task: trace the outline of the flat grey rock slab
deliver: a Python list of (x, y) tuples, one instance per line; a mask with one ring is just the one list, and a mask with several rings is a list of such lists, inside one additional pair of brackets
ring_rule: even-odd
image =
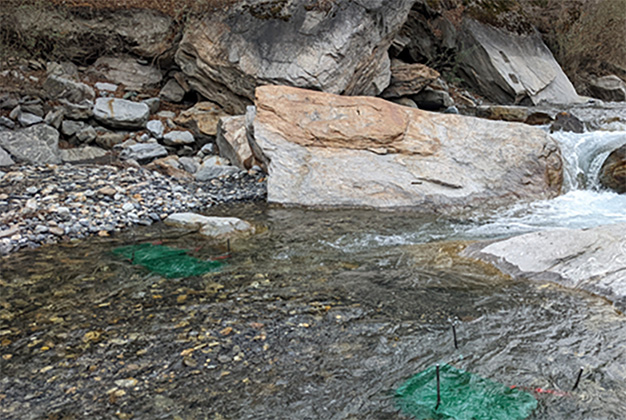
[(250, 233), (254, 233), (254, 227), (249, 223), (240, 219), (232, 217), (209, 217), (193, 213), (176, 213), (167, 217), (164, 222), (166, 225), (191, 229), (198, 229), (202, 235), (214, 238), (220, 238), (229, 237), (235, 235)]
[(163, 137), (163, 142), (167, 145), (177, 146), (188, 145), (195, 143), (195, 139), (192, 133), (188, 131), (173, 131), (166, 133)]
[(90, 160), (105, 156), (107, 153), (105, 150), (97, 147), (88, 146), (78, 148), (70, 149), (62, 149), (58, 151), (63, 162), (76, 162)]
[(469, 246), (461, 255), (476, 258), (490, 263), (502, 271), (515, 277), (554, 282), (567, 287), (585, 290), (608, 299), (621, 311), (626, 311), (626, 224), (616, 224), (587, 229), (570, 229), (562, 228), (530, 233), (502, 240), (487, 242), (480, 242)]
[(117, 98), (97, 98), (95, 104), (93, 111), (94, 118), (101, 123), (112, 128), (131, 129), (140, 129), (146, 126), (150, 113), (149, 107), (145, 104)]
[(132, 145), (124, 149), (121, 154), (121, 157), (125, 159), (134, 159), (138, 161), (142, 161), (151, 160), (158, 158), (163, 157), (168, 155), (167, 149), (163, 146), (157, 143), (142, 143), (138, 144)]
[(17, 160), (38, 164), (56, 164), (61, 163), (58, 150), (59, 132), (55, 129), (45, 124), (38, 124), (21, 130), (0, 132), (0, 146), (10, 153)]
[(3, 166), (9, 166), (14, 164), (15, 163), (10, 156), (5, 150), (0, 147), (0, 167)]
[(151, 135), (157, 139), (161, 139), (163, 136), (165, 127), (164, 127), (163, 123), (159, 120), (152, 120), (147, 123), (147, 129), (150, 133)]
[(43, 118), (34, 114), (26, 112), (21, 112), (17, 118), (20, 124), (24, 127), (26, 127), (41, 123), (43, 122)]

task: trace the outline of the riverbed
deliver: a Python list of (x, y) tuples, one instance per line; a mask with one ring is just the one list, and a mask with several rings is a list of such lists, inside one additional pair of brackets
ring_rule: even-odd
[[(0, 293), (0, 419), (406, 419), (393, 394), (408, 377), (437, 363), (447, 363), (505, 385), (519, 387), (535, 395), (539, 405), (529, 419), (622, 419), (626, 408), (626, 326), (623, 315), (602, 298), (545, 282), (525, 281), (504, 276), (492, 267), (457, 256), (470, 241), (501, 237), (554, 226), (587, 227), (624, 221), (624, 197), (596, 189), (588, 176), (583, 185), (576, 166), (568, 166), (567, 193), (554, 200), (529, 204), (461, 219), (409, 212), (381, 212), (369, 210), (314, 211), (255, 204), (208, 207), (206, 214), (239, 217), (254, 223), (258, 234), (224, 243), (158, 223), (113, 234), (23, 250), (1, 260)], [(219, 260), (225, 264), (213, 273), (169, 280), (111, 252), (119, 246), (149, 242), (181, 249), (200, 260)], [(566, 160), (578, 155), (577, 163), (594, 161), (597, 150), (583, 158), (579, 148), (566, 146), (584, 143), (583, 135), (561, 139)], [(595, 143), (621, 141), (626, 133), (614, 129), (586, 139)], [(580, 368), (584, 369), (578, 388), (573, 389)], [(455, 348), (452, 325), (458, 334)]]
[[(621, 419), (626, 398), (626, 326), (621, 315), (600, 298), (548, 284), (517, 281), (454, 256), (466, 243), (461, 240), (411, 245), (401, 238), (414, 237), (424, 228), (434, 240), (451, 234), (452, 221), (425, 215), (351, 211), (318, 212), (256, 205), (214, 208), (211, 213), (235, 215), (254, 222), (261, 234), (229, 243), (211, 243), (198, 236), (157, 225), (123, 233), (117, 237), (48, 246), (23, 252), (4, 261), (0, 300), (0, 335), (1, 345), (0, 414), (7, 419), (151, 418), (214, 419), (278, 418), (293, 419), (407, 419), (394, 402), (394, 390), (410, 376), (436, 363), (448, 363), (510, 386), (564, 391), (566, 395), (538, 394), (539, 406), (531, 419)], [(219, 272), (183, 279), (164, 279), (110, 253), (120, 244), (156, 242), (183, 249), (204, 260), (224, 255), (230, 245), (230, 256)], [(585, 370), (577, 391), (570, 392), (581, 366)], [(450, 324), (455, 323), (459, 346), (455, 349)]]

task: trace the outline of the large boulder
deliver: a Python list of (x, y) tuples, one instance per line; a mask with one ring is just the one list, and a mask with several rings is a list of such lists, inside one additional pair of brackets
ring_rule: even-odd
[(614, 75), (610, 75), (594, 79), (590, 82), (588, 88), (590, 93), (593, 97), (601, 99), (605, 101), (626, 101), (626, 82)]
[(606, 188), (613, 190), (621, 194), (626, 193), (626, 144), (611, 153), (604, 162), (599, 173), (599, 183)]
[(626, 235), (626, 224), (617, 224), (588, 229), (567, 229), (563, 228), (531, 233), (490, 243), (476, 243), (467, 248), (462, 255), (481, 259), (494, 265), (507, 274), (539, 281), (553, 281), (568, 287), (583, 289), (611, 300), (622, 311), (626, 310)]
[(207, 98), (218, 103), (230, 113), (243, 115), (246, 105), (253, 103), (255, 86), (269, 84), (282, 84), (350, 95), (377, 95), (388, 86), (390, 77), (388, 49), (396, 33), (404, 22), (414, 0), (358, 0), (346, 2), (295, 0), (284, 0), (272, 2), (255, 0), (241, 3), (225, 11), (216, 11), (200, 20), (190, 23), (176, 52), (176, 60), (192, 87)]
[(464, 19), (460, 35), (460, 71), (464, 74), (467, 81), (480, 93), (492, 101), (504, 104), (538, 104), (542, 103), (563, 104), (580, 103), (581, 99), (576, 92), (572, 84), (536, 31), (524, 34), (517, 34), (504, 29), (492, 27), (470, 19)]
[(0, 146), (7, 151), (17, 160), (35, 164), (56, 164), (61, 163), (58, 146), (59, 138), (59, 132), (55, 129), (45, 124), (39, 124), (24, 129), (13, 131), (4, 131), (0, 132)]
[(270, 202), (311, 206), (359, 206), (385, 208), (411, 207), (429, 211), (450, 213), (482, 207), (510, 204), (518, 201), (553, 197), (559, 194), (562, 182), (562, 161), (557, 144), (542, 130), (521, 124), (500, 122), (449, 114), (436, 114), (397, 105), (378, 98), (366, 97), (347, 97), (287, 87), (266, 86), (257, 88), (256, 99), (257, 112), (253, 127), (256, 144), (264, 154), (258, 161), (269, 161), (268, 198)]

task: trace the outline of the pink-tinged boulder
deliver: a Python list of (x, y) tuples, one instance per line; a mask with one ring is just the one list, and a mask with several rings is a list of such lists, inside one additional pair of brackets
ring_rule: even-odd
[(263, 86), (256, 90), (256, 116), (253, 124), (255, 145), (264, 154), (257, 159), (268, 163), (268, 198), (269, 202), (293, 205), (390, 208), (411, 208), (446, 213), (511, 204), (520, 200), (533, 200), (554, 197), (560, 193), (562, 181), (562, 162), (559, 148), (553, 139), (540, 129), (516, 123), (509, 123), (449, 114), (438, 114), (400, 106), (374, 97), (348, 97), (282, 86)]

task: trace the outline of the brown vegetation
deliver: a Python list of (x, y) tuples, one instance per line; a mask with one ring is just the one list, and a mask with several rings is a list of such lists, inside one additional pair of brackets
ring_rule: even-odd
[(147, 9), (157, 11), (175, 18), (177, 18), (186, 13), (193, 11), (197, 12), (230, 6), (242, 0), (0, 0), (0, 4), (3, 8), (7, 8), (32, 5), (43, 7), (47, 5), (57, 7), (62, 7), (70, 10), (74, 9), (91, 10), (118, 10)]
[(539, 29), (550, 48), (568, 76), (583, 94), (588, 75), (602, 75), (614, 73), (626, 80), (626, 0), (519, 0), (534, 25)]

